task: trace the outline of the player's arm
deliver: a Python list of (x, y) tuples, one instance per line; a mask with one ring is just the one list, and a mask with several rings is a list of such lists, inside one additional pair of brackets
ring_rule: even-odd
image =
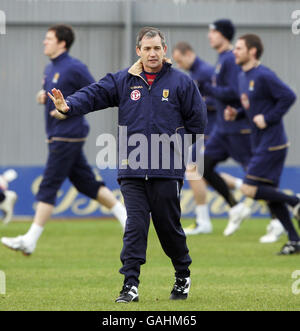
[[(71, 71), (70, 74), (72, 77), (72, 84), (76, 90), (80, 90), (80, 89), (93, 83), (95, 83), (95, 79), (94, 78), (89, 71), (87, 66), (80, 62), (78, 64), (73, 66)], [(54, 110), (50, 111), (50, 116), (51, 116), (59, 120), (63, 120), (68, 118), (68, 116), (54, 109)]]
[(244, 108), (241, 107), (237, 108), (232, 107), (228, 105), (225, 109), (224, 112), (224, 119), (227, 121), (234, 121), (242, 118), (246, 116)]
[(270, 125), (279, 122), (282, 118), (288, 111), (296, 99), (295, 93), (283, 82), (278, 78), (274, 72), (270, 71), (263, 76), (264, 84), (266, 90), (269, 95), (273, 98), (274, 102), (274, 106), (271, 111), (266, 114), (262, 115), (267, 125)]
[(60, 91), (55, 89), (52, 90), (53, 95), (47, 93), (55, 105), (56, 109), (60, 112), (69, 116), (73, 116), (84, 115), (91, 112), (102, 109), (119, 105), (119, 97), (118, 93), (116, 80), (115, 75), (109, 74), (99, 81), (81, 89), (72, 95), (65, 99)]
[(214, 86), (210, 83), (204, 83), (204, 93), (220, 100), (224, 102), (234, 99), (239, 99), (238, 88), (238, 81), (239, 67), (232, 61), (226, 61), (223, 66), (222, 70), (222, 74), (226, 83), (222, 86)]
[(78, 65), (73, 68), (74, 74), (74, 80), (76, 84), (76, 89), (79, 90), (84, 87), (92, 84), (96, 82), (94, 78), (90, 72), (89, 71), (87, 66), (82, 63), (79, 63)]
[(42, 89), (37, 93), (36, 98), (36, 100), (38, 104), (42, 104), (43, 105), (46, 103), (47, 95), (45, 90), (43, 89)]

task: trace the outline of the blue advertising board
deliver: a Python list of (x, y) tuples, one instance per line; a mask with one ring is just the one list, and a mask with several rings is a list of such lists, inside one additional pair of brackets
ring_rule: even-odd
[[(62, 218), (75, 217), (110, 217), (112, 216), (107, 209), (96, 202), (79, 193), (67, 179), (57, 194), (57, 201), (53, 216)], [(10, 183), (9, 189), (14, 190), (18, 195), (18, 200), (15, 207), (15, 217), (33, 217), (36, 203), (35, 198), (43, 173), (43, 167), (39, 166), (33, 167), (15, 167), (12, 166), (8, 167), (0, 167), (0, 174), (11, 167), (18, 172), (18, 178), (14, 181)], [(296, 193), (300, 192), (300, 167), (286, 167), (283, 173), (281, 181), (281, 189), (288, 193)], [(228, 209), (228, 207), (222, 198), (215, 192), (209, 189), (208, 196), (208, 201), (212, 217), (226, 217)], [(122, 198), (117, 180), (117, 171), (108, 169), (99, 171), (94, 167), (96, 177), (103, 179), (118, 199), (122, 200)], [(195, 204), (192, 193), (186, 180), (183, 187), (181, 198), (182, 217), (194, 217), (194, 210)], [(263, 202), (256, 202), (251, 199), (246, 200), (238, 190), (235, 195), (238, 200), (244, 199), (247, 204), (252, 208), (252, 217), (269, 217), (268, 210)], [(238, 177), (243, 178), (243, 171), (238, 167), (221, 167), (218, 169)]]

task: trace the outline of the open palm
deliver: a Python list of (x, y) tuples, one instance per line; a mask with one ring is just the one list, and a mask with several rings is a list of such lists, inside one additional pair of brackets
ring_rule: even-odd
[(62, 93), (61, 92), (61, 91), (54, 88), (54, 89), (51, 90), (53, 94), (53, 95), (49, 92), (48, 91), (48, 95), (53, 102), (57, 110), (58, 110), (65, 113), (68, 112), (69, 108), (67, 105)]

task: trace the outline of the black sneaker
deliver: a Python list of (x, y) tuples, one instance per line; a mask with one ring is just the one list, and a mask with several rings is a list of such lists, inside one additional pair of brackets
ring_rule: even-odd
[(138, 292), (138, 291), (137, 287), (130, 285), (124, 285), (121, 291), (119, 296), (116, 300), (115, 302), (120, 303), (128, 303), (132, 301), (137, 302), (139, 301)]
[(293, 242), (289, 241), (283, 246), (281, 250), (278, 254), (279, 255), (285, 255), (300, 254), (300, 241), (296, 242)]
[(190, 276), (186, 278), (176, 278), (174, 286), (171, 292), (170, 300), (183, 300), (187, 299), (190, 288), (191, 282)]

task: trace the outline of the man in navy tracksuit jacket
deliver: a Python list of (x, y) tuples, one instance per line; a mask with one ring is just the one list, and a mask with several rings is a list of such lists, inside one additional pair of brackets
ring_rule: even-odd
[(249, 208), (242, 202), (238, 203), (229, 189), (226, 183), (222, 178), (215, 170), (217, 164), (226, 160), (230, 157), (238, 163), (245, 169), (251, 157), (251, 147), (250, 136), (251, 132), (250, 125), (247, 118), (242, 118), (235, 122), (228, 122), (224, 120), (224, 112), (227, 106), (236, 107), (240, 107), (240, 102), (238, 92), (238, 75), (241, 69), (236, 64), (232, 49), (231, 41), (235, 32), (235, 28), (232, 22), (227, 19), (216, 20), (210, 27), (208, 35), (211, 47), (215, 49), (218, 53), (218, 58), (214, 74), (210, 83), (205, 83), (204, 88), (205, 95), (208, 95), (214, 98), (216, 107), (216, 123), (208, 141), (205, 147), (204, 170), (204, 178), (216, 191), (222, 195), (230, 207), (228, 224), (224, 231), (225, 236), (233, 234), (238, 228), (243, 219), (249, 216), (251, 212)]
[(210, 82), (214, 73), (214, 66), (204, 61), (197, 56), (191, 45), (186, 42), (182, 41), (177, 43), (174, 47), (172, 51), (172, 55), (174, 60), (179, 68), (185, 70), (189, 72), (191, 78), (195, 81), (204, 100), (207, 108), (207, 118), (208, 122), (205, 131), (205, 140), (209, 139), (209, 136), (213, 129), (215, 123), (216, 117), (216, 112), (214, 99), (210, 96), (206, 96), (203, 88), (206, 82)]
[[(173, 163), (176, 142), (171, 147), (169, 155), (171, 160), (169, 169), (162, 167), (161, 160), (165, 155), (159, 154), (159, 167), (151, 167), (151, 162), (158, 156), (152, 154), (152, 136), (166, 134), (170, 137), (175, 134), (180, 138), (186, 133), (195, 135), (204, 133), (206, 122), (206, 108), (197, 87), (191, 78), (177, 70), (172, 68), (170, 63), (165, 59), (166, 50), (165, 39), (163, 35), (158, 29), (147, 27), (141, 30), (137, 39), (137, 53), (140, 58), (132, 67), (113, 74), (109, 74), (98, 82), (82, 89), (68, 98), (66, 103), (60, 92), (54, 89), (52, 99), (59, 111), (68, 116), (75, 116), (85, 114), (97, 110), (115, 106), (119, 106), (119, 125), (127, 130), (128, 140), (135, 134), (143, 134), (146, 138), (148, 146), (146, 154), (149, 158), (147, 167), (135, 169), (130, 167), (130, 160), (121, 157), (118, 172), (118, 176), (128, 215), (121, 254), (122, 267), (119, 271), (125, 276), (123, 289), (116, 301), (121, 302), (138, 301), (138, 291), (140, 267), (146, 260), (147, 239), (151, 212), (153, 223), (163, 249), (170, 258), (175, 269), (176, 281), (170, 299), (186, 299), (190, 288), (190, 272), (189, 267), (191, 260), (186, 243), (186, 238), (180, 223), (180, 192), (184, 178), (185, 166), (175, 167)], [(129, 147), (127, 142), (125, 150), (119, 150), (119, 154), (129, 155), (133, 148)]]
[(229, 108), (226, 112), (225, 116), (227, 120), (232, 121), (246, 115), (250, 122), (253, 131), (252, 135), (253, 155), (248, 165), (247, 172), (243, 185), (241, 189), (244, 194), (257, 200), (261, 199), (267, 201), (270, 209), (282, 223), (288, 233), (289, 241), (282, 249), (280, 254), (287, 255), (300, 253), (300, 239), (291, 221), (287, 205), (291, 205), (295, 217), (300, 221), (300, 198), (294, 195), (287, 195), (277, 190), (289, 146), (283, 123), (283, 117), (287, 112), (296, 99), (294, 92), (284, 83), (268, 68), (260, 64), (259, 59), (263, 51), (263, 46), (260, 39), (257, 35), (249, 34), (239, 38), (236, 44), (235, 51), (236, 63), (240, 65), (243, 70), (239, 76), (239, 92), (243, 109), (238, 109)]
[(52, 214), (56, 201), (57, 193), (65, 179), (69, 178), (78, 191), (90, 198), (96, 200), (112, 211), (125, 228), (126, 214), (125, 207), (118, 201), (110, 190), (105, 186), (104, 182), (96, 180), (93, 172), (87, 161), (83, 151), (83, 147), (89, 131), (89, 126), (84, 116), (79, 116), (67, 118), (63, 115), (58, 119), (54, 117), (55, 107), (51, 99), (47, 97), (46, 92), (57, 86), (67, 97), (83, 87), (95, 82), (86, 65), (69, 55), (68, 51), (73, 43), (74, 35), (72, 28), (66, 25), (56, 25), (49, 28), (44, 41), (44, 52), (52, 61), (45, 67), (43, 89), (39, 94), (37, 101), (45, 106), (45, 116), (47, 140), (49, 149), (47, 163), (43, 174), (43, 178), (36, 196), (37, 205), (33, 223), (29, 230), (25, 235), (14, 238), (2, 238), (2, 243), (10, 248), (21, 251), (26, 255), (32, 254), (35, 249), (37, 242), (43, 231), (45, 224)]

